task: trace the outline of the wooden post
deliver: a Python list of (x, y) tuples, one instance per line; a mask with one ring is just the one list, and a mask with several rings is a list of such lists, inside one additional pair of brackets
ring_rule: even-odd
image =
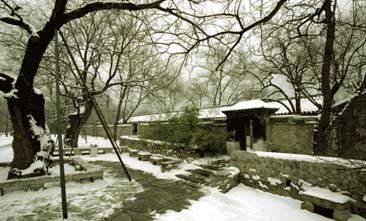
[(55, 30), (55, 56), (56, 60), (55, 69), (56, 91), (56, 95), (57, 117), (57, 127), (58, 139), (59, 153), (60, 173), (61, 191), (62, 203), (62, 207), (63, 219), (68, 219), (67, 208), (66, 191), (65, 184), (64, 163), (63, 154), (63, 146), (61, 122), (60, 98), (60, 84), (59, 82), (60, 78), (59, 73), (60, 69), (59, 64), (59, 58), (58, 37), (58, 30)]
[(244, 148), (243, 149), (241, 148), (243, 150), (247, 150), (247, 146), (248, 148), (247, 143), (247, 128), (248, 130), (246, 121), (244, 121), (244, 134), (243, 132), (244, 138)]
[(253, 120), (250, 120), (250, 147), (253, 151)]
[(6, 137), (8, 137), (9, 129), (9, 111), (7, 107), (6, 110), (6, 118), (5, 122), (6, 120), (5, 127), (5, 133)]

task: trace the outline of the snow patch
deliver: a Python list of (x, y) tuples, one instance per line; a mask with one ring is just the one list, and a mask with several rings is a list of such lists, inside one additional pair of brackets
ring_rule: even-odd
[(228, 167), (227, 169), (230, 173), (230, 177), (233, 177), (240, 174), (240, 169), (236, 167), (230, 166), (232, 167)]
[(363, 201), (366, 202), (366, 195), (363, 196)]
[(12, 89), (12, 90), (6, 93), (5, 93), (1, 91), (0, 92), (0, 96), (1, 96), (6, 99), (14, 98), (16, 99), (20, 98), (15, 94), (19, 91), (16, 89)]
[(260, 180), (260, 176), (256, 175), (255, 175), (251, 177), (253, 178), (251, 179), (256, 180)]
[(282, 181), (276, 178), (268, 177), (267, 179), (272, 186), (276, 186), (277, 185), (282, 184)]
[(43, 161), (39, 160), (37, 160), (33, 162), (27, 169), (21, 170), (19, 171), (21, 171), (21, 175), (24, 175), (31, 174), (37, 169), (42, 169), (44, 165)]
[(11, 136), (6, 136), (1, 134), (0, 137), (0, 147), (7, 145), (10, 145), (12, 143), (13, 137)]
[(327, 189), (316, 187), (312, 187), (302, 192), (299, 193), (301, 194), (311, 196), (327, 200), (338, 203), (345, 203), (353, 199), (350, 198), (350, 197), (343, 195), (340, 193), (336, 193), (331, 191)]
[(298, 184), (300, 184), (301, 188), (306, 189), (312, 186), (312, 184), (301, 179), (299, 179)]
[(267, 186), (260, 181), (259, 182), (260, 187), (267, 189), (268, 189), (268, 186)]
[(42, 91), (39, 89), (34, 87), (33, 89), (34, 93), (38, 95), (42, 95)]
[(85, 112), (85, 106), (81, 106), (78, 110), (69, 114), (69, 116), (76, 115), (84, 114)]
[(256, 170), (257, 169), (252, 168), (249, 169), (250, 172), (254, 172), (255, 174)]
[[(50, 175), (60, 176), (60, 166), (58, 163), (57, 165), (53, 165), (55, 166), (49, 168), (48, 171)], [(71, 165), (67, 163), (65, 163), (64, 166), (64, 170), (65, 174), (76, 173), (77, 171), (74, 166)]]
[(31, 129), (33, 133), (33, 138), (36, 137), (40, 142), (41, 153), (40, 153), (36, 155), (41, 156), (47, 158), (48, 158), (49, 155), (51, 150), (53, 141), (50, 136), (48, 128), (44, 129), (41, 127), (37, 125), (35, 120), (32, 115), (28, 115), (30, 124), (31, 125)]

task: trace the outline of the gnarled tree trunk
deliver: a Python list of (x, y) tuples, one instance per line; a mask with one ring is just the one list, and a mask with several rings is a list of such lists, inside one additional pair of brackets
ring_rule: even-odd
[(65, 146), (70, 147), (78, 147), (78, 139), (82, 128), (90, 116), (92, 111), (93, 105), (92, 99), (88, 99), (85, 104), (82, 112), (69, 115), (68, 118), (68, 126), (66, 130), (65, 139)]
[(18, 77), (14, 84), (10, 77), (4, 77), (8, 80), (0, 82), (0, 90), (4, 92), (13, 92), (14, 95), (7, 97), (9, 113), (13, 127), (13, 135), (14, 137), (12, 145), (14, 153), (14, 157), (11, 166), (8, 177), (9, 179), (22, 176), (22, 170), (27, 168), (35, 161), (42, 158), (48, 159), (51, 152), (51, 148), (53, 144), (46, 129), (44, 109), (44, 99), (42, 94), (35, 91), (33, 87), (33, 81), (44, 53), (54, 35), (55, 26), (47, 24), (43, 30), (37, 33), (39, 36), (31, 36), (28, 41), (27, 46)]

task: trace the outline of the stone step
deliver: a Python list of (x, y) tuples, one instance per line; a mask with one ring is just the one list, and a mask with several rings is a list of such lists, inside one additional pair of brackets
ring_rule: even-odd
[(161, 171), (163, 172), (174, 169), (177, 169), (181, 161), (182, 160), (172, 160), (168, 159), (170, 160), (161, 162)]
[(194, 174), (198, 174), (206, 177), (209, 177), (214, 175), (214, 172), (206, 169), (202, 169), (198, 168), (198, 169), (187, 170), (190, 172)]
[(164, 167), (168, 167), (170, 165), (176, 165), (182, 162), (180, 161), (182, 160), (176, 160), (166, 159), (166, 161), (161, 162), (161, 166)]
[(214, 165), (206, 164), (201, 164), (203, 165), (198, 165), (201, 167), (205, 169), (212, 170), (220, 170), (222, 167)]
[(138, 159), (142, 161), (149, 161), (151, 156), (153, 155), (147, 152), (138, 152), (137, 155)]
[(161, 164), (165, 161), (169, 161), (170, 160), (159, 156), (153, 156), (155, 155), (151, 156), (149, 160), (150, 160), (151, 163), (155, 165), (163, 165)]
[(209, 184), (209, 181), (206, 180), (206, 177), (194, 174), (178, 174), (176, 175), (177, 177), (190, 182), (197, 184), (205, 184), (205, 185)]
[(129, 155), (132, 156), (137, 156), (137, 155), (140, 151), (141, 150), (132, 149), (128, 149)]

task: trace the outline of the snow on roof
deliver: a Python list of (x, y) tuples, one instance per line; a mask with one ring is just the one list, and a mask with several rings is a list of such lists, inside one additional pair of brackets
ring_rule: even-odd
[(329, 201), (343, 204), (351, 200), (351, 198), (340, 193), (333, 192), (328, 189), (321, 188), (317, 187), (311, 187), (309, 188), (303, 192), (301, 192), (301, 194), (309, 196), (318, 197), (316, 198), (324, 199)]
[(217, 118), (226, 119), (226, 115), (222, 112), (227, 106), (223, 107), (210, 108), (200, 109), (199, 111), (198, 118), (201, 119), (208, 119)]
[[(184, 112), (172, 112), (170, 113), (155, 114), (149, 115), (135, 116), (130, 118), (128, 121), (130, 123), (146, 122), (167, 121), (172, 118), (175, 117), (179, 117)], [(226, 115), (221, 111), (227, 106), (223, 107), (205, 108), (199, 110), (198, 117), (200, 119), (226, 119)]]
[[(300, 101), (301, 108), (301, 112), (304, 114), (317, 113), (320, 111), (318, 107), (314, 104), (307, 98), (301, 98)], [(291, 113), (286, 109), (286, 107), (276, 101), (268, 102), (268, 103), (274, 106), (279, 108), (277, 112), (274, 114), (278, 115), (282, 115), (289, 114)], [(318, 104), (322, 105), (323, 101), (322, 96), (317, 96), (313, 98)], [(285, 104), (287, 107), (291, 109), (291, 106), (289, 101), (287, 100), (281, 100), (281, 102)], [(295, 106), (295, 99), (291, 99), (291, 103)]]
[[(225, 106), (210, 108), (199, 109), (198, 119), (226, 119), (226, 116), (223, 112), (235, 111), (240, 110), (263, 109), (278, 109), (274, 115), (280, 115), (291, 114), (283, 105), (276, 101), (266, 102), (260, 99), (254, 99), (256, 100), (243, 101), (235, 104), (231, 106)], [(132, 117), (127, 121), (130, 123), (148, 122), (167, 121), (172, 118), (180, 116), (184, 112), (170, 112), (172, 113), (167, 113), (147, 115), (137, 116)], [(318, 113), (319, 109), (307, 98), (303, 98), (300, 100), (301, 104), (302, 113), (306, 114), (313, 113)], [(322, 103), (322, 96), (318, 96), (313, 99), (321, 105)], [(285, 100), (280, 101), (290, 108), (289, 101)], [(295, 100), (293, 99), (291, 101), (295, 106)], [(119, 122), (122, 123), (122, 120)]]
[(243, 101), (229, 107), (223, 109), (224, 112), (234, 111), (241, 110), (260, 109), (278, 109), (278, 106), (271, 103), (264, 102), (263, 100), (257, 99), (255, 100)]

